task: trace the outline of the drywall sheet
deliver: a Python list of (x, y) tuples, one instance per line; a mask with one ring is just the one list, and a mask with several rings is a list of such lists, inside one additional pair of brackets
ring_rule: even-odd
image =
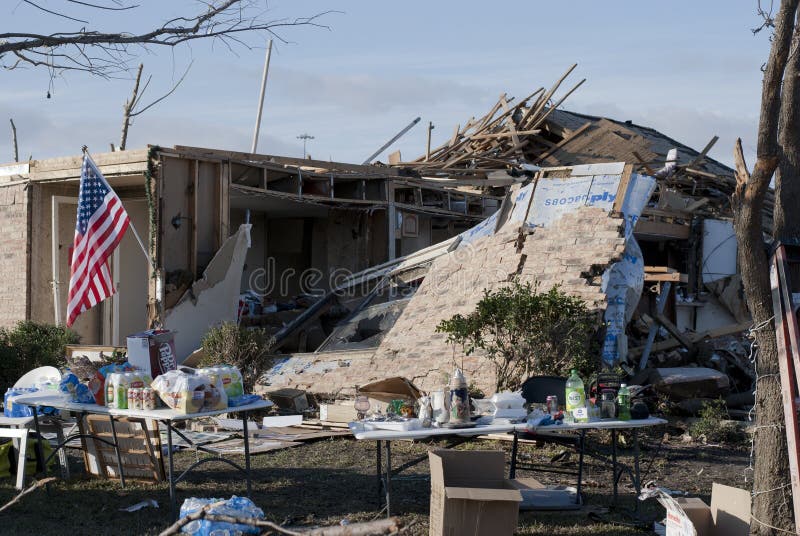
[(703, 224), (702, 267), (703, 283), (709, 283), (736, 274), (737, 258), (737, 244), (732, 222), (722, 220), (704, 219)]
[(199, 347), (202, 337), (209, 328), (224, 322), (236, 322), (241, 282), (247, 251), (250, 246), (250, 224), (243, 224), (235, 234), (228, 238), (214, 256), (205, 271), (202, 279), (196, 281), (176, 305), (165, 313), (164, 328), (176, 331), (175, 342), (176, 356), (179, 364)]

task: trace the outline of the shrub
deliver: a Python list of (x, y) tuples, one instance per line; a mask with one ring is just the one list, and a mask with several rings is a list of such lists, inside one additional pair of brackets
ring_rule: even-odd
[(705, 402), (698, 414), (698, 419), (689, 426), (689, 432), (692, 437), (696, 439), (702, 438), (706, 442), (711, 442), (715, 443), (724, 442), (734, 443), (744, 440), (745, 434), (735, 423), (730, 422), (726, 404), (722, 399)]
[(65, 327), (26, 321), (21, 321), (13, 328), (0, 328), (0, 383), (3, 389), (11, 386), (25, 373), (35, 368), (45, 366), (64, 367), (66, 363), (66, 345), (78, 343), (79, 339), (77, 333)]
[(203, 338), (201, 343), (205, 355), (200, 362), (200, 366), (211, 366), (219, 364), (229, 364), (237, 367), (242, 374), (245, 388), (248, 392), (252, 392), (256, 382), (271, 364), (271, 360), (268, 355), (274, 345), (274, 338), (270, 336), (262, 329), (245, 328), (233, 323), (227, 322), (210, 329)]
[(576, 368), (586, 377), (597, 370), (598, 352), (595, 334), (599, 326), (598, 316), (589, 310), (581, 299), (567, 295), (557, 285), (546, 292), (538, 292), (538, 287), (516, 282), (492, 292), (487, 291), (473, 312), (465, 316), (459, 314), (441, 322), (435, 329), (448, 335), (448, 342), (461, 344), (467, 356), (478, 350), (484, 351), (495, 367), (497, 390), (517, 390), (526, 378), (532, 375), (555, 375), (566, 376), (571, 368)]

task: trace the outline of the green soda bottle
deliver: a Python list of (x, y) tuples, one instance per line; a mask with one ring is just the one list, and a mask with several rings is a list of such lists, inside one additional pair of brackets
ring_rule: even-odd
[[(565, 390), (566, 412), (568, 416), (574, 418), (575, 422), (588, 422), (588, 416), (585, 403), (585, 394), (584, 385), (581, 379), (578, 375), (576, 369), (572, 369), (570, 377), (567, 380)], [(581, 410), (577, 416), (574, 414), (577, 409)]]
[(631, 419), (630, 408), (630, 392), (626, 384), (622, 383), (618, 392), (617, 398), (618, 414), (618, 420), (627, 421)]

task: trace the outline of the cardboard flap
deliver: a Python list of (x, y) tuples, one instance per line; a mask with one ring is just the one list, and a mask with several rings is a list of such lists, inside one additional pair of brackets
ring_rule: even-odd
[(462, 486), (465, 478), (473, 481), (496, 480), (502, 480), (505, 472), (505, 454), (501, 451), (457, 451), (441, 449), (429, 452), (432, 479), (442, 479), (445, 486)]
[(449, 499), (457, 499), (477, 501), (506, 501), (521, 502), (522, 498), (521, 493), (515, 489), (495, 489), (462, 487), (445, 487), (445, 496)]
[(370, 397), (383, 402), (390, 402), (395, 399), (402, 399), (415, 401), (421, 397), (421, 393), (417, 387), (409, 380), (403, 377), (394, 377), (372, 382), (358, 388), (360, 394), (366, 394)]
[(715, 528), (714, 535), (719, 536), (745, 536), (749, 535), (751, 503), (751, 496), (749, 491), (716, 483), (712, 484), (711, 513)]

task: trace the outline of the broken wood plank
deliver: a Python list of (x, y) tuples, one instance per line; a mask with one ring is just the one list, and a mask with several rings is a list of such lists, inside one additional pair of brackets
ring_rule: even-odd
[[(742, 332), (748, 329), (752, 326), (752, 322), (745, 322), (743, 323), (733, 324), (704, 332), (691, 335), (690, 338), (694, 343), (707, 339), (713, 339)], [(651, 352), (657, 352), (671, 349), (681, 345), (681, 343), (672, 337), (663, 341), (656, 342), (652, 345)], [(629, 348), (628, 352), (630, 357), (637, 357), (643, 353), (644, 346)]]
[(690, 235), (690, 226), (685, 224), (669, 223), (649, 221), (644, 219), (639, 219), (634, 229), (635, 234), (643, 235), (666, 239), (670, 239), (687, 240)]
[(620, 213), (626, 197), (633, 170), (633, 164), (625, 163), (618, 187), (615, 200), (612, 208), (612, 212), (618, 214)]
[(700, 163), (705, 159), (707, 154), (719, 139), (719, 136), (714, 135), (701, 152), (701, 153), (690, 162), (688, 166), (692, 167)]
[(690, 340), (686, 334), (682, 333), (672, 321), (667, 318), (663, 313), (658, 313), (655, 317), (656, 321), (660, 324), (683, 346), (689, 350), (693, 350), (693, 341)]
[(645, 281), (650, 282), (667, 282), (665, 281), (688, 283), (688, 275), (679, 273), (648, 273), (646, 272), (644, 277)]
[(709, 198), (704, 197), (686, 206), (685, 211), (688, 212), (693, 212), (702, 207), (710, 202)]

